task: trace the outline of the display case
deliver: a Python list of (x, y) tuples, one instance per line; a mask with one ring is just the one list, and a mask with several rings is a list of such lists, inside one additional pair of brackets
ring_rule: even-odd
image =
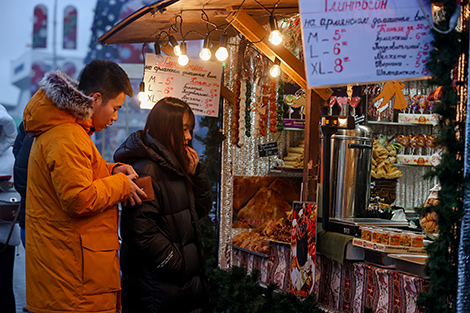
[(385, 84), (376, 84), (363, 86), (364, 105), (366, 113), (365, 123), (374, 131), (374, 137), (382, 142), (391, 143), (396, 150), (396, 160), (394, 166), (398, 168), (404, 175), (394, 181), (383, 179), (372, 179), (372, 185), (377, 184), (379, 188), (389, 189), (384, 194), (391, 191), (394, 205), (405, 208), (407, 212), (414, 213), (414, 208), (422, 206), (430, 189), (436, 184), (436, 179), (423, 179), (429, 170), (440, 162), (441, 147), (436, 143), (438, 128), (439, 116), (434, 113), (434, 108), (439, 99), (439, 87), (430, 85), (427, 81), (410, 81), (404, 83), (404, 87), (401, 91), (406, 100), (407, 109), (401, 110), (393, 109), (396, 95), (385, 105), (379, 108), (382, 103), (377, 98)]

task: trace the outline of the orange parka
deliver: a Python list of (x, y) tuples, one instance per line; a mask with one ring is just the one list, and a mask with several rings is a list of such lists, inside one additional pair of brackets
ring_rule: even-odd
[(91, 98), (77, 90), (78, 83), (58, 71), (54, 73), (48, 73), (40, 84), (41, 88), (28, 103), (25, 109), (23, 119), (26, 132), (35, 136), (29, 159), (26, 204), (26, 286), (27, 308), (33, 313), (68, 312), (113, 312), (120, 311), (120, 276), (118, 256), (119, 245), (118, 236), (118, 214), (117, 203), (125, 200), (130, 188), (128, 178), (123, 174), (112, 175), (112, 170), (116, 163), (107, 163), (101, 156), (90, 137), (93, 130), (91, 118), (92, 111)]

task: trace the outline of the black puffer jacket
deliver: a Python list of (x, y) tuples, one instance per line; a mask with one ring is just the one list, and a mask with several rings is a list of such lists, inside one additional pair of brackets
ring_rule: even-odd
[(21, 227), (25, 229), (25, 214), (26, 192), (27, 179), (28, 165), (29, 156), (31, 148), (34, 138), (27, 135), (24, 129), (23, 122), (19, 125), (19, 129), (13, 148), (13, 152), (15, 157), (14, 170), (14, 184), (15, 188), (21, 197), (20, 208), (20, 212), (18, 220)]
[(148, 134), (142, 131), (134, 132), (119, 148), (114, 155), (115, 161), (131, 164), (140, 176), (151, 176), (156, 199), (135, 207), (124, 207), (121, 216), (121, 234), (123, 240), (121, 250), (122, 292), (122, 301), (123, 309), (133, 312), (198, 312), (206, 306), (208, 300), (205, 286), (203, 258), (199, 224), (199, 219), (209, 212), (211, 207), (211, 193), (204, 165), (199, 163), (195, 175), (191, 176), (192, 184), (188, 185), (183, 174), (175, 168), (171, 155), (168, 150)]

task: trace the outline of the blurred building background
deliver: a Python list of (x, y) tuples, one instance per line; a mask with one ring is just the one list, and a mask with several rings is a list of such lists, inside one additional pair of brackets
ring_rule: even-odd
[[(143, 128), (149, 110), (141, 110), (137, 98), (138, 88), (143, 75), (143, 53), (153, 53), (153, 48), (139, 44), (128, 44), (103, 46), (95, 41), (118, 22), (142, 7), (156, 1), (144, 0), (19, 0), (7, 6), (7, 10), (0, 14), (16, 14), (13, 25), (9, 25), (12, 32), (21, 27), (23, 31), (18, 33), (20, 37), (9, 37), (2, 41), (7, 50), (9, 41), (19, 40), (25, 43), (23, 51), (9, 61), (9, 81), (0, 78), (0, 85), (10, 84), (16, 87), (18, 96), (10, 104), (0, 100), (19, 125), (26, 103), (38, 89), (38, 83), (48, 71), (58, 69), (77, 80), (84, 65), (94, 59), (110, 59), (120, 64), (128, 73), (136, 95), (131, 99), (127, 99), (124, 108), (119, 111), (119, 120), (111, 127), (93, 136), (95, 143), (105, 158), (110, 161), (115, 150), (130, 132)], [(189, 57), (198, 58), (201, 42), (188, 46)], [(196, 123), (195, 133), (203, 136), (205, 131)], [(193, 141), (198, 153), (203, 153), (203, 148), (199, 142)]]

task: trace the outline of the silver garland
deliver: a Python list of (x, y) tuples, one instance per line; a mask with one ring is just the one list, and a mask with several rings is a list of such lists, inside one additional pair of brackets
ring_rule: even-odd
[[(463, 202), (464, 215), (463, 215), (461, 227), (460, 242), (458, 253), (458, 268), (457, 273), (458, 277), (457, 296), (457, 301), (456, 312), (462, 313), (466, 312), (470, 312), (470, 187), (467, 182), (464, 186), (465, 190)], [(470, 113), (470, 102), (468, 98), (470, 91), (468, 88), (468, 81), (470, 81), (470, 70), (467, 79), (466, 119), (465, 130), (464, 171), (464, 177), (468, 179), (470, 172)], [(466, 10), (462, 16), (465, 16), (465, 21), (468, 21), (469, 14), (468, 10), (468, 6), (465, 6)], [(467, 61), (470, 54), (470, 50), (467, 56)], [(463, 65), (468, 68), (468, 64)]]
[[(231, 129), (234, 106), (224, 99), (223, 114), (223, 132), (226, 138), (222, 144), (221, 183), (221, 206), (219, 214), (219, 266), (224, 269), (230, 267), (232, 250), (231, 244), (233, 236), (237, 234), (237, 230), (232, 228), (232, 202), (233, 180), (234, 176), (269, 176), (270, 169), (274, 166), (274, 160), (278, 157), (259, 157), (258, 152), (258, 145), (277, 141), (280, 154), (285, 155), (288, 147), (298, 141), (299, 137), (303, 137), (303, 132), (299, 131), (270, 133), (268, 123), (267, 128), (267, 136), (248, 137), (240, 132), (239, 136), (245, 136), (244, 143), (242, 147), (232, 144), (232, 138), (233, 134)], [(224, 83), (229, 89), (234, 90), (235, 78), (235, 65), (239, 62), (245, 62), (245, 60), (236, 60), (239, 38), (231, 38), (230, 42), (229, 57), (226, 65), (224, 69)], [(255, 98), (256, 83), (252, 82), (253, 86), (252, 91), (252, 101), (261, 101)], [(254, 130), (254, 112), (250, 112), (251, 116), (251, 129)]]

